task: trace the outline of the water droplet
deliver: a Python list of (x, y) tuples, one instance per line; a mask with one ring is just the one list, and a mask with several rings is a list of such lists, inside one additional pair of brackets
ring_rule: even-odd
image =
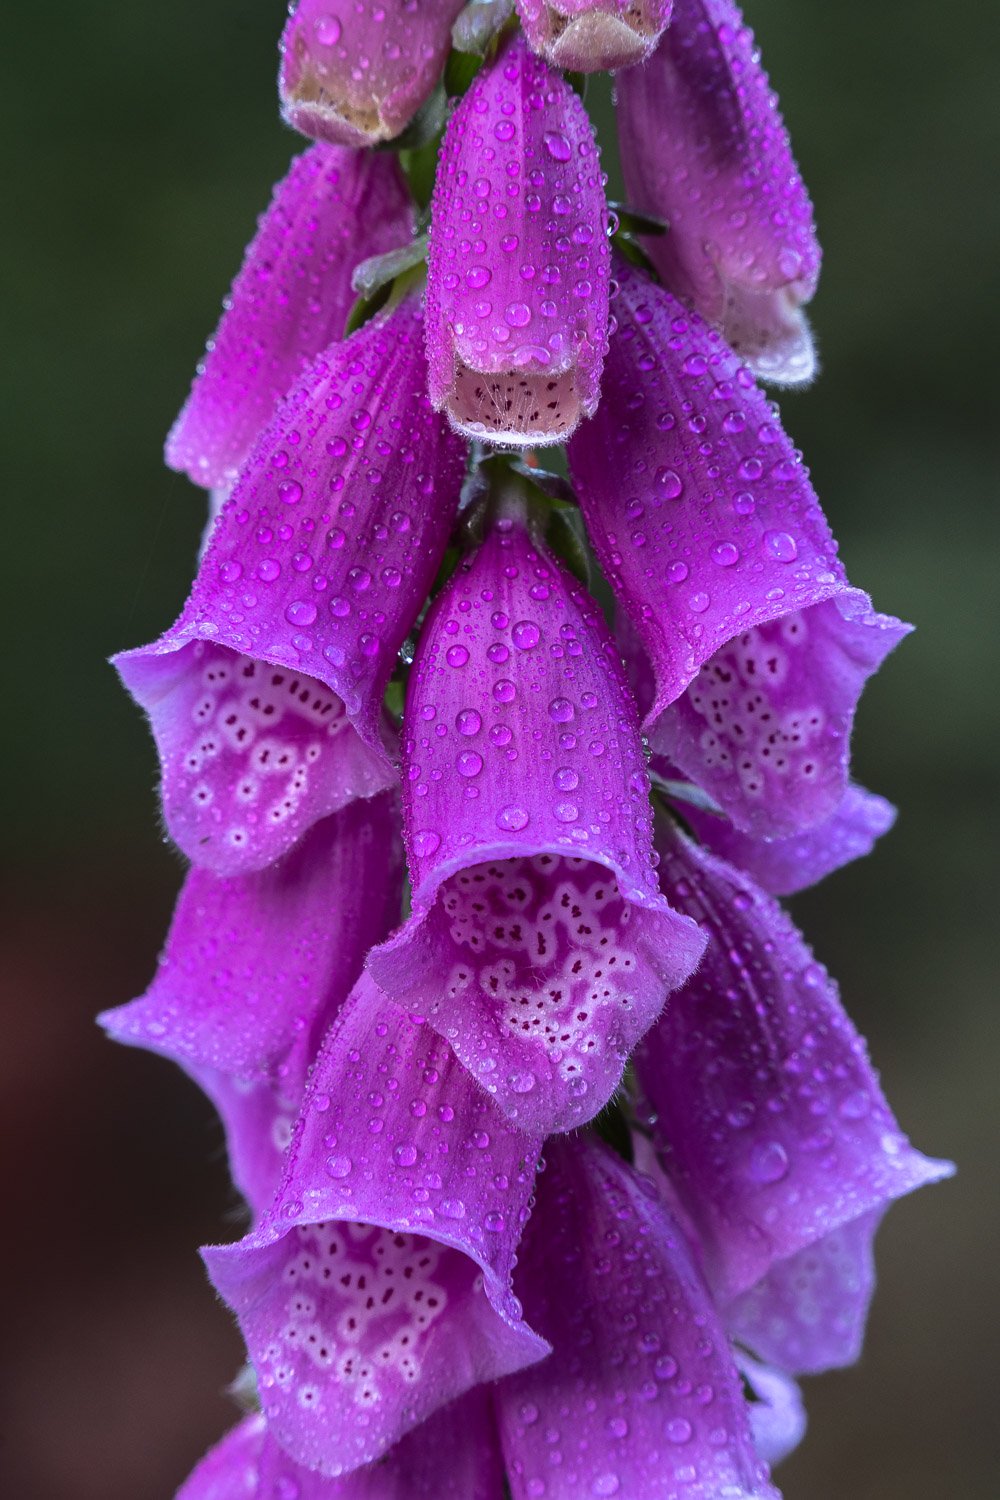
[(460, 753), (455, 761), (459, 774), (466, 778), (473, 778), (479, 774), (483, 766), (483, 757), (474, 751), (467, 750)]
[(738, 561), (740, 556), (738, 548), (730, 541), (723, 541), (714, 545), (711, 551), (712, 561), (720, 567), (729, 567), (735, 565)]
[(548, 709), (549, 715), (553, 722), (558, 723), (570, 722), (575, 716), (575, 710), (571, 701), (563, 697), (557, 697), (550, 702)]
[(465, 665), (469, 658), (469, 652), (464, 646), (458, 645), (453, 645), (446, 651), (446, 660), (450, 666), (457, 668)]
[(540, 638), (540, 632), (538, 627), (534, 622), (527, 620), (520, 620), (513, 626), (511, 636), (514, 645), (520, 650), (529, 650), (536, 646)]
[(551, 157), (558, 162), (568, 162), (571, 158), (571, 146), (566, 136), (559, 132), (547, 132), (544, 137), (544, 143)]
[(505, 806), (497, 815), (496, 820), (497, 826), (504, 831), (520, 831), (529, 823), (529, 815), (525, 808), (512, 804)]
[(326, 1172), (332, 1179), (341, 1180), (350, 1175), (353, 1164), (350, 1157), (336, 1155), (328, 1157), (325, 1163)]
[(475, 736), (480, 730), (482, 726), (482, 720), (480, 714), (475, 709), (463, 709), (456, 717), (456, 727), (460, 735), (467, 737)]
[(683, 482), (678, 474), (674, 470), (667, 468), (661, 468), (656, 472), (655, 480), (661, 495), (668, 499), (676, 499), (683, 493)]
[(420, 858), (427, 858), (433, 856), (437, 851), (441, 843), (440, 835), (432, 830), (425, 830), (416, 833), (413, 837), (412, 844), (414, 854)]
[(796, 560), (798, 553), (797, 543), (789, 533), (778, 531), (769, 531), (764, 534), (763, 541), (766, 552), (775, 560), (784, 563), (790, 563)]
[(748, 1175), (753, 1181), (763, 1184), (771, 1184), (779, 1181), (787, 1175), (789, 1168), (788, 1154), (778, 1141), (757, 1142), (750, 1154), (748, 1164)]

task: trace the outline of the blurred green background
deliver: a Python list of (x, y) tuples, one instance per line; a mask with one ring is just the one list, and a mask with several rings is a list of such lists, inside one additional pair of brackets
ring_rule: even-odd
[[(91, 1016), (140, 992), (148, 980), (182, 869), (158, 833), (154, 757), (144, 726), (103, 661), (112, 650), (150, 640), (174, 617), (186, 591), (205, 508), (200, 493), (161, 466), (159, 450), (255, 220), (298, 142), (278, 125), (273, 92), (279, 4), (48, 0), (8, 11), (0, 107), (8, 116), (3, 260), (7, 543), (4, 570), (8, 851), (3, 943), (8, 1012), (0, 1065), (5, 1172), (5, 1283), (16, 1293), (4, 1323), (2, 1492), (20, 1500), (164, 1500), (231, 1417), (221, 1389), (239, 1365), (239, 1342), (204, 1279), (194, 1246), (238, 1232), (217, 1126), (200, 1094), (165, 1063), (103, 1043)], [(875, 855), (794, 904), (821, 957), (839, 976), (902, 1122), (923, 1149), (958, 1159), (960, 1177), (894, 1208), (879, 1240), (881, 1285), (861, 1366), (807, 1383), (812, 1432), (778, 1476), (790, 1500), (986, 1500), (1000, 1492), (991, 1461), (996, 1429), (997, 1102), (995, 765), (997, 757), (997, 452), (987, 429), (997, 389), (997, 24), (995, 8), (915, 0), (750, 0), (748, 6), (815, 202), (827, 259), (814, 312), (824, 372), (813, 391), (782, 400), (786, 423), (806, 454), (854, 580), (920, 628), (871, 686), (858, 720), (857, 775), (901, 805), (902, 820)]]

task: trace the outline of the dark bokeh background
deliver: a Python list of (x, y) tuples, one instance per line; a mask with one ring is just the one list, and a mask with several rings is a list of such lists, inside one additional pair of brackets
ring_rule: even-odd
[[(205, 508), (199, 493), (160, 466), (160, 446), (258, 212), (297, 144), (276, 122), (273, 81), (280, 4), (192, 0), (49, 0), (8, 14), (0, 107), (10, 116), (3, 263), (7, 512), (4, 578), (8, 834), (3, 969), (8, 1005), (0, 1067), (5, 1176), (3, 1407), (0, 1491), (19, 1500), (164, 1500), (231, 1416), (221, 1388), (238, 1367), (239, 1342), (202, 1276), (194, 1246), (237, 1232), (217, 1125), (197, 1091), (163, 1062), (103, 1043), (91, 1015), (140, 991), (148, 980), (182, 869), (157, 832), (152, 746), (102, 658), (157, 635), (181, 605)], [(994, 7), (915, 0), (747, 0), (817, 205), (827, 260), (814, 316), (825, 367), (817, 388), (783, 402), (787, 424), (805, 451), (855, 580), (921, 628), (880, 674), (861, 710), (856, 748), (859, 777), (902, 805), (902, 821), (875, 856), (795, 904), (871, 1045), (900, 1118), (924, 1149), (959, 1159), (960, 1178), (894, 1208), (880, 1239), (881, 1286), (861, 1367), (808, 1383), (812, 1434), (780, 1475), (789, 1500), (938, 1500), (942, 1493), (983, 1500), (1000, 1492), (989, 1458), (996, 1431), (996, 1178), (995, 859), (997, 463), (986, 428), (997, 385), (996, 270), (1000, 239), (995, 176), (997, 32)]]

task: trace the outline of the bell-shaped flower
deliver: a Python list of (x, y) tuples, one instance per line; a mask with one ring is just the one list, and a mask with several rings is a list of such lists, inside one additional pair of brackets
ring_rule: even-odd
[(806, 471), (760, 389), (717, 332), (631, 266), (619, 261), (620, 286), (614, 304), (618, 327), (609, 349), (600, 408), (569, 443), (570, 466), (590, 537), (614, 592), (652, 663), (656, 685), (644, 725), (655, 749), (713, 796), (739, 829), (759, 837), (785, 837), (831, 818), (846, 792), (850, 729), (861, 688), (909, 628), (873, 610), (867, 595), (850, 586)]
[(354, 147), (365, 147), (397, 137), (431, 96), (450, 50), (452, 25), (465, 0), (304, 0), (299, 0), (286, 24), (280, 43), (279, 91), (283, 118), (306, 136)]
[(231, 486), (279, 402), (301, 376), (309, 362), (341, 335), (354, 298), (350, 275), (360, 260), (395, 249), (413, 235), (413, 208), (397, 161), (389, 155), (355, 152), (319, 143), (296, 158), (261, 219), (186, 402), (167, 440), (166, 462), (205, 487)]
[(525, 1323), (510, 1284), (515, 1252), (528, 1213), (539, 1144), (512, 1127), (431, 1028), (388, 1003), (364, 974), (327, 1037), (313, 1071), (274, 1204), (256, 1229), (240, 1243), (203, 1251), (213, 1283), (237, 1314), (254, 1368), (268, 1430), (295, 1461), (333, 1477), (375, 1461), (407, 1432), (476, 1385), (510, 1373), (546, 1355), (548, 1346)]
[(398, 1442), (382, 1460), (334, 1479), (298, 1464), (285, 1453), (268, 1430), (264, 1417), (258, 1414), (248, 1416), (205, 1456), (179, 1491), (176, 1500), (504, 1500), (504, 1485), (489, 1391), (482, 1385), (438, 1412)]
[(694, 923), (680, 918), (659, 894), (652, 858), (648, 786), (635, 711), (621, 672), (620, 659), (596, 604), (535, 539), (524, 514), (503, 513), (436, 601), (423, 628), (408, 688), (403, 737), (404, 827), (413, 892), (411, 917), (401, 931), (370, 956), (367, 969), (392, 1000), (428, 1019), (511, 1119), (539, 1135), (572, 1128), (597, 1114), (617, 1087), (628, 1055), (674, 988), (697, 964), (705, 939)]
[(384, 742), (383, 694), (401, 646), (414, 623), (448, 542), (464, 471), (464, 447), (427, 402), (419, 298), (414, 293), (315, 360), (266, 429), (217, 523), (181, 618), (153, 645), (119, 655), (114, 662), (131, 694), (150, 716), (162, 768), (164, 817), (171, 836), (192, 860), (221, 874), (246, 873), (282, 856), (314, 822), (356, 798), (373, 795), (396, 781)]
[(232, 1176), (257, 1215), (271, 1202), (280, 1176), (283, 1154), (302, 1103), (306, 1078), (326, 1029), (359, 976), (367, 950), (391, 931), (401, 917), (402, 857), (396, 796), (385, 794), (366, 802), (355, 802), (314, 826), (292, 851), (263, 871), (225, 878), (195, 867), (186, 879), (155, 979), (144, 996), (99, 1018), (114, 1039), (154, 1051), (177, 1061), (213, 1099), (225, 1125)]
[(675, 0), (672, 22), (648, 64), (624, 73), (615, 86), (623, 171), (631, 204), (668, 222), (669, 233), (643, 240), (648, 254), (667, 285), (717, 327), (760, 377), (786, 385), (810, 380), (816, 369), (811, 333), (800, 307), (814, 294), (821, 262), (811, 205), (790, 150), (787, 134), (752, 36), (733, 0)]
[(794, 1374), (848, 1362), (858, 1354), (871, 1287), (871, 1240), (880, 1215), (892, 1200), (951, 1174), (950, 1164), (926, 1159), (907, 1142), (886, 1102), (861, 1040), (839, 1002), (835, 987), (782, 910), (741, 873), (692, 843), (664, 819), (658, 829), (661, 885), (668, 899), (712, 934), (702, 963), (636, 1051), (635, 1066), (657, 1148), (703, 1242), (705, 1271), (732, 1333), (763, 1358)]
[(517, 9), (525, 34), (533, 49), (555, 66), (584, 73), (626, 68), (647, 60), (670, 20), (673, 0), (518, 0)]
[(777, 1500), (753, 1441), (749, 1416), (729, 1342), (678, 1218), (654, 1184), (593, 1138), (585, 1136), (547, 1142), (545, 1174), (539, 1180), (538, 1200), (525, 1235), (516, 1282), (527, 1316), (554, 1346), (550, 1358), (503, 1381), (495, 1390), (499, 1423), (512, 1500), (577, 1500), (583, 1496), (616, 1496), (623, 1500)]
[(603, 176), (593, 130), (578, 95), (516, 35), (505, 44), (495, 62), (480, 73), (451, 118), (442, 146), (432, 204), (426, 313), (431, 400), (463, 434), (498, 444), (559, 444), (597, 405), (608, 329), (609, 255)]

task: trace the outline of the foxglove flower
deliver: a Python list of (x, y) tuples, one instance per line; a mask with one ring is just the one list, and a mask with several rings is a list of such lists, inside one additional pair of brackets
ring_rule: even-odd
[(283, 116), (292, 127), (313, 138), (359, 148), (398, 136), (430, 96), (442, 70), (450, 45), (451, 27), (465, 0), (365, 0), (361, 5), (343, 0), (298, 0), (282, 35), (279, 89)]
[(474, 82), (452, 118), (444, 138), (432, 205), (427, 294), (427, 339), (430, 397), (462, 434), (500, 444), (558, 444), (597, 406), (608, 327), (609, 255), (603, 179), (593, 130), (577, 94), (515, 35)]
[(279, 1181), (283, 1155), (302, 1102), (306, 1079), (323, 1035), (359, 976), (367, 950), (387, 935), (399, 920), (402, 895), (402, 863), (396, 797), (387, 793), (366, 803), (355, 802), (315, 825), (293, 850), (264, 870), (228, 878), (195, 867), (185, 882), (156, 977), (145, 996), (99, 1018), (109, 1034), (117, 1040), (158, 1052), (177, 1061), (213, 1099), (225, 1125), (233, 1178), (257, 1215), (270, 1204)]
[(570, 464), (590, 537), (621, 606), (652, 661), (656, 689), (644, 723), (655, 748), (712, 795), (741, 831), (765, 837), (786, 837), (830, 818), (846, 792), (849, 737), (855, 706), (864, 682), (908, 629), (898, 621), (874, 612), (867, 596), (849, 585), (826, 522), (802, 464), (752, 377), (716, 331), (622, 261), (615, 305), (618, 324), (606, 364), (602, 405), (569, 443)]
[(416, 618), (445, 548), (457, 505), (464, 466), (462, 446), (427, 403), (419, 299), (413, 294), (314, 361), (261, 437), (215, 528), (189, 600), (178, 622), (154, 644), (115, 658), (125, 684), (150, 716), (162, 767), (164, 815), (169, 832), (189, 858), (223, 875), (261, 868), (286, 852), (313, 823), (357, 797), (370, 797), (396, 780), (383, 741), (382, 697), (400, 647)]
[(503, 1476), (487, 1387), (478, 1387), (467, 1396), (440, 1411), (399, 1442), (385, 1459), (334, 1480), (293, 1462), (272, 1437), (261, 1414), (248, 1416), (204, 1458), (179, 1492), (176, 1500), (503, 1500)]
[(232, 485), (279, 402), (302, 375), (308, 363), (341, 336), (354, 298), (350, 274), (360, 260), (396, 249), (412, 235), (413, 211), (398, 165), (391, 158), (317, 144), (295, 159), (260, 221), (188, 399), (169, 436), (165, 453), (169, 466), (186, 472), (195, 483), (218, 489)]
[(508, 1124), (431, 1028), (390, 1005), (364, 975), (332, 1028), (316, 1063), (276, 1199), (256, 1229), (240, 1243), (204, 1251), (211, 1278), (239, 1318), (257, 1376), (267, 1428), (294, 1461), (333, 1477), (375, 1461), (409, 1430), (467, 1391), (544, 1357), (549, 1346), (525, 1323), (510, 1285), (516, 1247), (528, 1210), (539, 1144)]
[(497, 1389), (498, 1417), (513, 1500), (574, 1500), (585, 1494), (647, 1500), (701, 1500), (721, 1495), (737, 1500), (777, 1500), (765, 1466), (754, 1446), (748, 1413), (728, 1340), (679, 1221), (649, 1178), (637, 1175), (607, 1147), (585, 1136), (549, 1142), (537, 1205), (526, 1233), (517, 1282), (527, 1316), (554, 1346), (549, 1359), (502, 1382)]
[(647, 783), (635, 715), (613, 643), (594, 602), (533, 538), (525, 515), (512, 510), (492, 524), (481, 546), (440, 595), (424, 627), (407, 695), (403, 746), (404, 814), (414, 913), (403, 930), (371, 954), (367, 971), (393, 1000), (428, 1019), (509, 1117), (539, 1135), (570, 1128), (596, 1115), (617, 1087), (630, 1049), (658, 1014), (668, 992), (691, 973), (705, 941), (694, 923), (680, 918), (659, 895), (653, 866)]
[(673, 0), (518, 0), (517, 9), (525, 34), (533, 49), (556, 66), (582, 72), (627, 68), (646, 60), (654, 49), (670, 19)]
[(645, 248), (668, 287), (724, 332), (726, 338), (760, 377), (787, 385), (810, 380), (816, 368), (812, 337), (801, 308), (815, 292), (820, 262), (811, 206), (790, 150), (787, 134), (751, 34), (733, 0), (676, 0), (672, 22), (648, 65), (624, 73), (617, 84), (617, 117), (626, 187), (633, 205), (669, 222), (669, 234), (644, 240)]
[(890, 1201), (950, 1174), (950, 1164), (928, 1160), (910, 1146), (888, 1108), (861, 1041), (840, 1005), (835, 988), (786, 915), (743, 875), (662, 822), (658, 829), (661, 885), (669, 900), (712, 934), (700, 969), (677, 994), (636, 1053), (637, 1076), (650, 1113), (654, 1140), (703, 1242), (706, 1275), (732, 1332), (764, 1359), (792, 1373), (819, 1370), (857, 1358), (872, 1286), (871, 1241), (879, 1219)]

